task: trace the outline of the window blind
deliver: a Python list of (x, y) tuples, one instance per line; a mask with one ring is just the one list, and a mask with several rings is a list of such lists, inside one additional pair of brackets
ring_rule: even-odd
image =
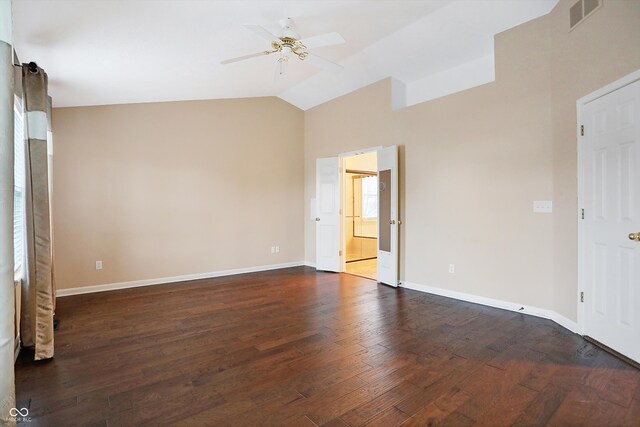
[(378, 215), (378, 177), (376, 176), (363, 177), (361, 181), (362, 185), (362, 217), (365, 219), (375, 219)]
[(16, 279), (24, 279), (25, 231), (25, 187), (26, 183), (25, 172), (25, 146), (23, 132), (24, 128), (23, 125), (22, 114), (16, 108), (14, 111), (14, 228), (13, 232), (14, 242), (14, 271)]

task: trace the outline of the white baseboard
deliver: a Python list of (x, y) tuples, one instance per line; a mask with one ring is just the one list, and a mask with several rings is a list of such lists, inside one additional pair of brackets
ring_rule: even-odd
[(305, 261), (298, 261), (285, 263), (234, 269), (177, 276), (115, 283), (72, 288), (66, 289), (58, 289), (56, 292), (56, 297), (60, 297), (83, 294), (109, 291), (113, 290), (155, 285), (219, 277), (272, 270), (301, 266), (305, 265)]
[(530, 306), (515, 303), (476, 295), (430, 286), (415, 283), (406, 281), (402, 281), (401, 287), (418, 291), (437, 295), (487, 306), (503, 309), (535, 316), (551, 320), (558, 324), (575, 333), (578, 333), (578, 324), (551, 310)]
[[(211, 278), (294, 267), (305, 266), (315, 268), (315, 263), (307, 261), (298, 261), (293, 262), (210, 272), (177, 276), (106, 284), (65, 289), (58, 289), (55, 296), (59, 297), (100, 292), (178, 282)], [(400, 286), (405, 288), (455, 299), (508, 310), (531, 315), (551, 320), (573, 332), (578, 333), (578, 327), (577, 323), (551, 310), (470, 294), (411, 282), (403, 281)], [(18, 339), (16, 350), (16, 359), (20, 348)]]
[(571, 331), (578, 334), (582, 335), (578, 326), (577, 322), (571, 320), (563, 316), (556, 312), (549, 310), (549, 317), (546, 317), (549, 319)]

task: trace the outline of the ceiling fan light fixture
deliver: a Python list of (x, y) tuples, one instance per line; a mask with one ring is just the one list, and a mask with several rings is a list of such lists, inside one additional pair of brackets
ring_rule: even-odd
[(308, 58), (308, 63), (319, 68), (334, 71), (339, 71), (344, 67), (316, 55), (310, 53), (307, 49), (311, 48), (331, 46), (345, 43), (344, 38), (338, 33), (334, 32), (301, 39), (299, 35), (295, 30), (294, 24), (292, 18), (285, 18), (279, 22), (282, 28), (282, 36), (277, 36), (259, 25), (245, 25), (245, 27), (264, 39), (270, 40), (272, 50), (260, 53), (247, 55), (222, 61), (222, 65), (240, 61), (258, 56), (276, 53), (280, 54), (276, 63), (278, 66), (278, 75), (282, 75), (285, 71), (282, 67), (287, 62), (292, 54), (297, 56), (299, 60), (304, 60)]

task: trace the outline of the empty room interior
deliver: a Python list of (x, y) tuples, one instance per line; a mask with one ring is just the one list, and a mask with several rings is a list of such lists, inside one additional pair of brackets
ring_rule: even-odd
[(640, 0), (0, 0), (0, 426), (472, 426), (640, 426)]

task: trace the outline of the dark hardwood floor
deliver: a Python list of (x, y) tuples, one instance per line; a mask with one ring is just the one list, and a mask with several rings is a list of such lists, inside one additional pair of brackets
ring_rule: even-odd
[(56, 336), (56, 355), (53, 361), (34, 363), (23, 352), (16, 369), (18, 407), (29, 407), (31, 422), (23, 425), (79, 426), (162, 425), (193, 426), (312, 426), (317, 425), (340, 426), (514, 425), (595, 426), (640, 426), (640, 372), (552, 322), (538, 318), (402, 289), (396, 290), (356, 276), (325, 273), (302, 267), (268, 272), (62, 298), (58, 300), (57, 317), (61, 324)]

